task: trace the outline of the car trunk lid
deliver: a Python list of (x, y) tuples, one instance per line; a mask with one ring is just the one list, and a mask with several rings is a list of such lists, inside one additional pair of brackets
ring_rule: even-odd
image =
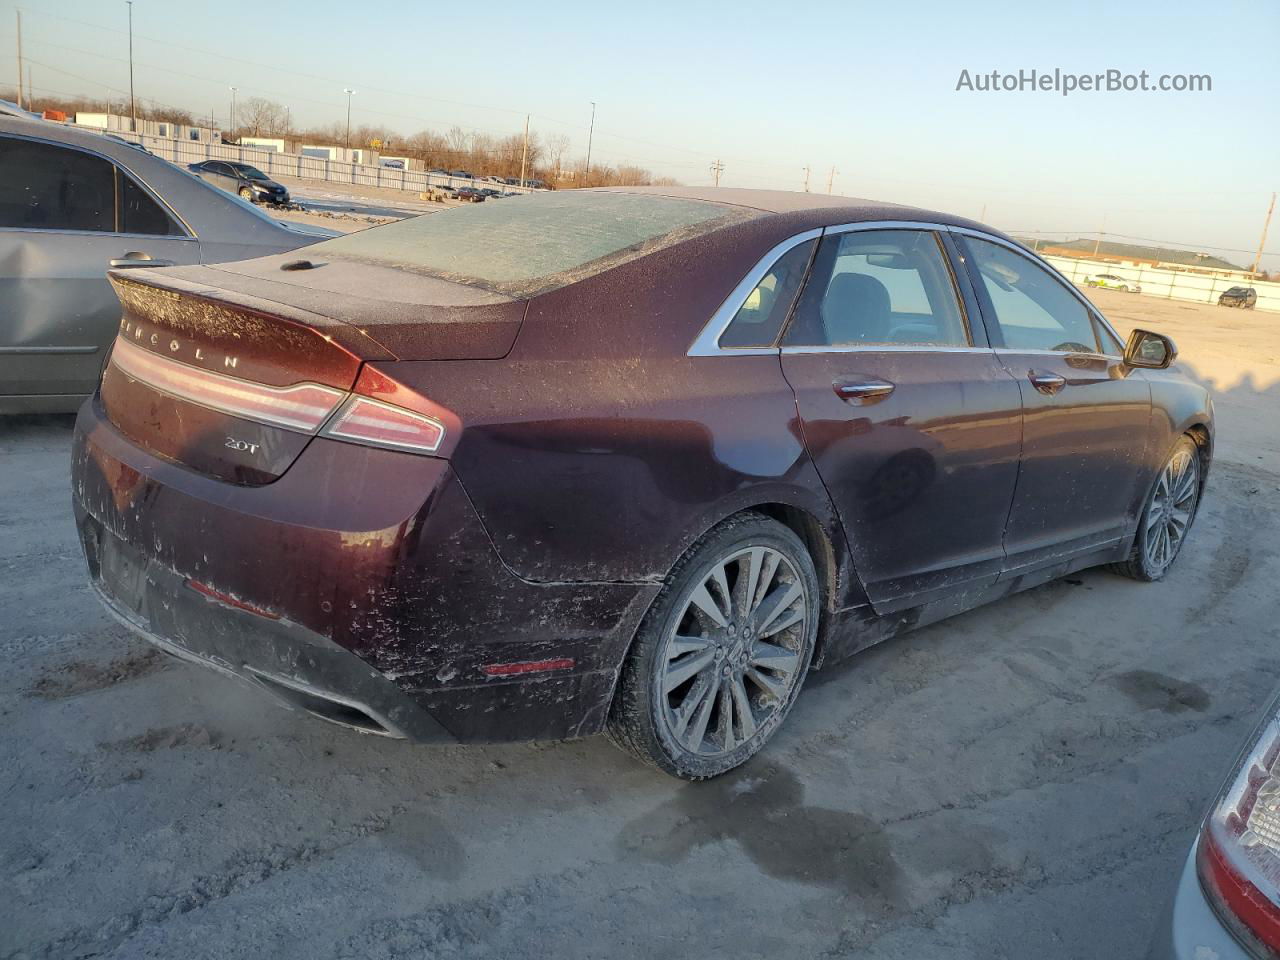
[[(155, 454), (199, 472), (238, 484), (265, 484), (282, 475), (355, 390), (372, 378), (361, 374), (366, 363), (404, 359), (458, 359), (505, 354), (518, 331), (524, 304), (509, 300), (467, 305), (472, 298), (437, 289), (434, 303), (424, 303), (422, 285), (416, 285), (418, 311), (429, 317), (418, 333), (408, 303), (390, 300), (383, 315), (364, 302), (351, 303), (338, 290), (346, 280), (331, 284), (336, 289), (287, 283), (208, 266), (167, 270), (117, 271), (110, 276), (122, 305), (120, 329), (100, 391), (106, 417), (129, 439)], [(267, 259), (288, 262), (297, 254)]]

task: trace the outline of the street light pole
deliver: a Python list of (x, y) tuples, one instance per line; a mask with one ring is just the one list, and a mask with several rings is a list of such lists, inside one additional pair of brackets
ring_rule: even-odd
[[(17, 36), (18, 98), (17, 103), (20, 108), (24, 106), (23, 89), (23, 66), (21, 10), (16, 10), (17, 24)], [(29, 105), (29, 95), (27, 102)]]
[(589, 186), (590, 166), (592, 147), (595, 114), (596, 110), (596, 102), (592, 101), (591, 104), (592, 110), (589, 131), (588, 147), (586, 161), (586, 171), (585, 175), (586, 181), (585, 185)]
[(352, 97), (355, 91), (352, 89), (344, 88), (344, 92), (348, 95), (347, 124), (346, 131), (345, 148), (349, 151), (350, 137), (351, 111)]
[(128, 8), (129, 52), (130, 94), (131, 105), (132, 127), (133, 132), (137, 132), (137, 125), (136, 102), (134, 91), (133, 43), (132, 22), (132, 10), (133, 0), (126, 0)]
[(230, 85), (231, 101), (230, 114), (228, 128), (228, 134), (233, 133), (235, 128), (235, 107), (237, 87)]

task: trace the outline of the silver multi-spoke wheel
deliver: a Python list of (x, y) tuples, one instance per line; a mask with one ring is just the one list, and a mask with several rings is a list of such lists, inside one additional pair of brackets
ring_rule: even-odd
[(766, 744), (785, 719), (798, 697), (817, 645), (822, 603), (818, 575), (809, 545), (795, 530), (759, 512), (745, 511), (721, 522), (698, 539), (672, 568), (638, 630), (624, 662), (608, 718), (607, 732), (617, 745), (674, 776), (695, 781), (717, 776), (743, 764)]
[(691, 754), (710, 758), (731, 753), (755, 738), (773, 715), (787, 706), (804, 666), (810, 614), (808, 593), (793, 563), (778, 550), (764, 546), (748, 546), (713, 562), (696, 581), (664, 645), (657, 675), (663, 719), (672, 738)]
[(1153, 495), (1144, 520), (1145, 527), (1144, 548), (1147, 562), (1152, 573), (1167, 568), (1177, 554), (1189, 528), (1194, 513), (1198, 491), (1198, 466), (1194, 449), (1179, 448), (1158, 477)]

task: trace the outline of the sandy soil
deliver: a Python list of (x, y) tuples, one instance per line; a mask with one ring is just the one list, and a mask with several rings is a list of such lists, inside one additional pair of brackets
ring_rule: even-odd
[(68, 418), (33, 418), (0, 423), (0, 798), (0, 957), (214, 958), (643, 957), (1099, 958), (1139, 956), (1208, 800), (1276, 681), (1280, 571), (1280, 325), (1274, 317), (1099, 291), (1097, 300), (1121, 328), (1145, 324), (1177, 338), (1185, 366), (1217, 389), (1221, 437), (1208, 495), (1186, 549), (1166, 581), (1146, 586), (1092, 570), (878, 647), (841, 668), (815, 675), (776, 741), (741, 773), (707, 784), (686, 786), (632, 762), (601, 740), (534, 746), (429, 749), (353, 734), (289, 712), (210, 672), (156, 656), (107, 619), (88, 589), (68, 507)]

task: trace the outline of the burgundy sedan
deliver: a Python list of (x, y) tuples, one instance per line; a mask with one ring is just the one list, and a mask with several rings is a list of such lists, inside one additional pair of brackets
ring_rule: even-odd
[(116, 617), (163, 649), (249, 682), (298, 708), (370, 733), (435, 742), (572, 738), (606, 731), (621, 746), (673, 775), (697, 780), (731, 770), (761, 748), (787, 716), (808, 673), (898, 633), (1089, 566), (1108, 564), (1141, 581), (1160, 578), (1177, 556), (1195, 516), (1213, 448), (1212, 402), (1205, 389), (1177, 370), (1168, 338), (1137, 330), (1125, 345), (1087, 299), (1020, 243), (969, 220), (905, 207), (806, 194), (670, 188), (566, 191), (426, 215), (255, 261), (114, 274), (123, 320), (100, 391), (80, 411), (74, 448), (74, 506), (93, 584)]

